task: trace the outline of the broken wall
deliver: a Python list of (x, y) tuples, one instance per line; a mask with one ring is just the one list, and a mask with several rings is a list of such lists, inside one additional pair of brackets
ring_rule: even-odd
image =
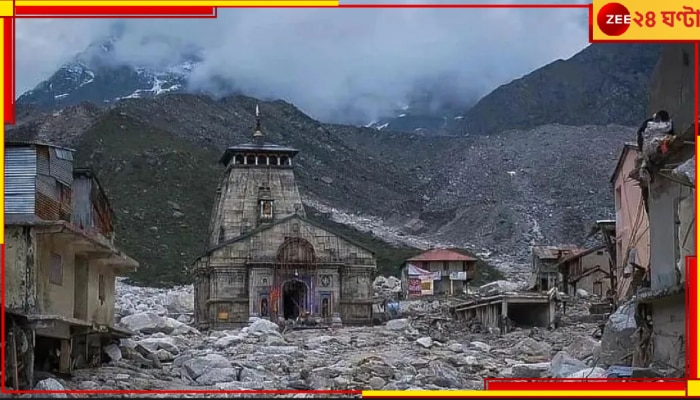
[(37, 234), (37, 296), (38, 310), (40, 314), (72, 317), (74, 313), (74, 253), (68, 243), (57, 239), (55, 235), (49, 234)]
[(681, 276), (681, 281), (685, 283), (686, 269), (686, 257), (696, 255), (696, 229), (695, 190), (690, 190), (687, 196), (683, 198), (679, 201), (678, 214), (678, 218), (679, 222), (678, 226), (679, 248), (680, 257), (678, 261), (677, 268)]
[(684, 268), (678, 269), (679, 262), (683, 262), (679, 243), (684, 239), (680, 237), (680, 222), (678, 218), (678, 212), (682, 204), (688, 210), (688, 200), (682, 202), (687, 198), (693, 198), (693, 189), (659, 176), (650, 184), (649, 207), (650, 237), (651, 249), (650, 259), (651, 269), (651, 289), (655, 291), (671, 287), (680, 283), (684, 272)]
[(653, 348), (653, 356), (652, 361), (662, 368), (666, 368), (670, 366), (681, 370), (685, 370), (685, 344), (686, 340), (685, 335), (686, 330), (685, 307), (685, 295), (679, 294), (661, 299), (652, 303), (652, 310), (653, 332), (652, 336)]
[(115, 293), (115, 283), (116, 279), (114, 269), (97, 260), (93, 259), (89, 260), (88, 275), (88, 280), (80, 285), (87, 285), (88, 321), (103, 325), (113, 325), (114, 321)]
[(677, 133), (683, 131), (693, 124), (697, 117), (693, 115), (695, 111), (693, 105), (696, 99), (695, 86), (694, 55), (694, 44), (670, 44), (664, 45), (664, 49), (652, 75), (649, 87), (649, 97), (648, 114), (650, 115), (662, 109), (667, 110), (670, 114), (674, 121), (674, 128)]
[(26, 314), (35, 312), (37, 297), (36, 288), (35, 237), (34, 230), (29, 226), (7, 225), (5, 229), (5, 270), (4, 274), (5, 286), (5, 306), (7, 310)]

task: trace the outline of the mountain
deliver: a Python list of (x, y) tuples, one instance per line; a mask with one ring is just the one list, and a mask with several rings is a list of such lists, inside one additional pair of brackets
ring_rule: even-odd
[(116, 38), (111, 38), (104, 41), (93, 44), (80, 54), (76, 55), (72, 61), (62, 66), (48, 79), (40, 83), (33, 89), (21, 95), (17, 100), (17, 105), (27, 105), (46, 110), (55, 110), (85, 102), (90, 102), (100, 105), (111, 104), (121, 99), (136, 98), (148, 98), (163, 94), (186, 91), (188, 78), (195, 65), (202, 60), (196, 54), (196, 52), (188, 53), (174, 64), (151, 67), (128, 65), (115, 58), (114, 50)]
[[(167, 93), (139, 92), (139, 96), (124, 95), (137, 85), (122, 89), (96, 77), (112, 64), (99, 61), (110, 49), (92, 48), (94, 56), (78, 58), (87, 69), (74, 75), (61, 90), (71, 92), (59, 102), (48, 94), (42, 98), (37, 90), (25, 94), (17, 109), (17, 125), (5, 127), (7, 139), (35, 139), (77, 148), (77, 163), (95, 167), (115, 209), (118, 244), (143, 264), (136, 278), (149, 283), (184, 282), (187, 278), (186, 267), (203, 250), (215, 189), (223, 169), (216, 163), (225, 147), (249, 140), (255, 123), (254, 108), (259, 103), (268, 140), (300, 149), (295, 167), (304, 203), (313, 217), (330, 224), (340, 223), (379, 252), (382, 273), (392, 272), (402, 259), (418, 247), (439, 246), (464, 248), (476, 253), (527, 260), (530, 244), (584, 243), (590, 222), (614, 216), (608, 179), (623, 143), (634, 138), (634, 128), (645, 114), (647, 73), (655, 63), (655, 45), (610, 45), (589, 47), (569, 60), (556, 62), (495, 90), (467, 111), (459, 100), (444, 102), (428, 94), (414, 96), (408, 106), (399, 106), (397, 111), (414, 117), (412, 124), (381, 129), (324, 123), (310, 118), (292, 104), (282, 101), (262, 101), (241, 95), (220, 97), (185, 93), (179, 87)], [(432, 122), (436, 131), (414, 130)], [(81, 86), (89, 71), (96, 79)], [(57, 81), (38, 86), (58, 89)], [(152, 71), (137, 76), (164, 76)], [(54, 77), (66, 75), (64, 66)], [(448, 120), (440, 130), (438, 119)]]
[[(646, 116), (645, 102), (637, 99), (646, 98), (649, 78), (660, 55), (661, 45), (651, 44), (596, 44), (586, 48), (568, 60), (559, 60), (538, 69), (523, 77), (501, 86), (479, 100), (455, 87), (449, 75), (418, 81), (408, 94), (404, 104), (397, 104), (393, 113), (360, 124), (370, 128), (430, 135), (440, 134), (455, 135), (485, 135), (498, 133), (510, 129), (530, 129), (541, 125), (557, 123), (575, 126), (590, 124), (603, 125), (612, 124), (635, 125)], [(188, 84), (191, 73), (202, 61), (201, 50), (166, 38), (149, 38), (145, 39), (165, 41), (168, 46), (180, 49), (181, 56), (173, 61), (136, 65), (123, 62), (116, 47), (119, 37), (111, 37), (90, 46), (56, 71), (52, 76), (18, 98), (16, 104), (35, 107), (45, 110), (56, 110), (86, 101), (99, 105), (108, 105), (127, 98), (147, 98), (172, 93), (193, 93)], [(232, 82), (213, 78), (210, 87), (218, 87), (217, 96), (239, 94)], [(334, 120), (347, 122), (342, 109)]]
[(453, 133), (472, 135), (490, 135), (512, 129), (529, 129), (542, 125), (556, 123), (577, 126), (591, 124), (599, 125), (616, 124), (634, 127), (647, 116), (646, 104), (649, 82), (653, 69), (660, 58), (662, 45), (658, 44), (593, 44), (567, 60), (558, 60), (534, 71), (527, 75), (497, 88), (463, 113), (464, 118), (451, 124), (446, 129)]
[[(487, 250), (502, 255), (526, 257), (530, 242), (582, 242), (590, 221), (612, 215), (607, 178), (615, 162), (619, 145), (633, 136), (633, 129), (612, 126), (580, 128), (554, 125), (527, 132), (512, 132), (490, 137), (467, 138), (431, 137), (348, 126), (324, 124), (312, 119), (287, 102), (260, 102), (263, 125), (269, 140), (301, 149), (295, 166), (304, 203), (316, 217), (354, 227), (363, 238), (374, 237), (398, 244), (378, 249), (393, 255), (383, 259), (382, 272), (392, 272), (401, 260), (402, 248), (436, 245), (464, 248), (476, 253)], [(119, 245), (143, 264), (136, 278), (149, 283), (184, 282), (188, 265), (204, 248), (215, 190), (223, 170), (216, 163), (225, 147), (249, 140), (253, 128), (256, 99), (240, 96), (215, 99), (203, 95), (174, 94), (145, 99), (127, 99), (107, 108), (83, 103), (54, 112), (20, 108), (17, 126), (6, 126), (6, 139), (41, 140), (77, 148), (76, 162), (96, 169), (116, 212), (115, 226)]]

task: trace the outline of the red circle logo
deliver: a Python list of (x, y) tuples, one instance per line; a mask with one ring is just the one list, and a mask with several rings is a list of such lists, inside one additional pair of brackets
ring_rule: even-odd
[(599, 10), (597, 17), (597, 23), (600, 30), (605, 34), (609, 36), (619, 36), (625, 33), (629, 28), (631, 20), (631, 16), (629, 10), (624, 5), (617, 3), (608, 3)]

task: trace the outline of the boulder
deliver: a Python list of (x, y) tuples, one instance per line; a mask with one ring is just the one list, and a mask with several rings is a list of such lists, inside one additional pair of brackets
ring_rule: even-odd
[(553, 358), (551, 362), (551, 376), (555, 378), (563, 378), (589, 367), (586, 364), (572, 357), (566, 351), (559, 351)]
[(386, 327), (388, 330), (395, 331), (403, 331), (409, 328), (410, 324), (408, 319), (403, 318), (401, 319), (397, 319), (391, 320), (386, 323)]
[(635, 317), (635, 303), (630, 301), (617, 309), (609, 318), (605, 326), (601, 342), (599, 363), (606, 365), (630, 365), (631, 359), (627, 356), (634, 351), (635, 345), (632, 338), (637, 328)]
[(524, 364), (516, 364), (512, 366), (512, 378), (540, 378), (547, 374), (551, 367), (551, 365), (548, 361), (544, 363)]
[(191, 293), (183, 292), (172, 292), (167, 295), (165, 302), (165, 305), (168, 311), (172, 313), (182, 314), (193, 313), (194, 311), (194, 297)]
[(120, 324), (130, 330), (146, 334), (160, 333), (170, 334), (177, 328), (184, 325), (176, 320), (171, 318), (159, 316), (157, 314), (149, 312), (143, 312), (124, 317), (120, 320)]

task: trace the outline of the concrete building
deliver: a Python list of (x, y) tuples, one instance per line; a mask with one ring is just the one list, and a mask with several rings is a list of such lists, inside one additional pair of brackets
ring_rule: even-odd
[(633, 295), (634, 284), (638, 284), (647, 272), (649, 267), (649, 253), (650, 249), (649, 228), (649, 223), (642, 196), (642, 192), (638, 181), (631, 178), (630, 173), (636, 169), (636, 162), (639, 156), (639, 151), (636, 144), (625, 143), (610, 181), (613, 188), (616, 214), (615, 221), (615, 248), (617, 286), (616, 291), (618, 304)]
[(33, 369), (69, 373), (73, 369), (100, 362), (101, 348), (113, 338), (126, 336), (130, 333), (114, 327), (114, 300), (115, 276), (137, 269), (138, 263), (118, 250), (113, 244), (112, 211), (97, 179), (87, 170), (74, 171), (72, 150), (39, 143), (5, 142), (5, 278), (6, 354), (10, 355), (6, 377), (12, 387), (33, 387)]
[(685, 287), (686, 257), (695, 254), (695, 149), (697, 116), (693, 114), (695, 73), (693, 58), (693, 45), (667, 45), (652, 78), (650, 98), (650, 109), (665, 109), (673, 117), (674, 133), (663, 136), (652, 146), (645, 146), (645, 151), (640, 155), (639, 168), (630, 174), (648, 193), (647, 200), (650, 244), (649, 265), (649, 287), (639, 288), (637, 292), (637, 321), (643, 324), (638, 329), (638, 351), (633, 359), (636, 365), (655, 365), (661, 368), (671, 367), (681, 371), (686, 369), (685, 356)]
[(229, 147), (219, 161), (226, 168), (215, 200), (206, 252), (195, 261), (195, 318), (199, 329), (223, 329), (248, 323), (251, 316), (277, 320), (288, 320), (307, 315), (323, 323), (369, 324), (372, 320), (372, 279), (377, 266), (373, 253), (350, 240), (327, 230), (306, 218), (300, 194), (295, 181), (294, 158), (299, 150), (265, 142), (259, 118), (252, 143)]
[(567, 294), (576, 294), (577, 289), (582, 289), (589, 293), (594, 294), (600, 297), (607, 297), (610, 293), (611, 286), (610, 271), (611, 260), (605, 245), (603, 244), (586, 250), (577, 252), (565, 258), (558, 264), (558, 268), (562, 276), (562, 281), (560, 286), (560, 290)]
[(556, 313), (557, 288), (553, 288), (545, 293), (501, 293), (486, 297), (476, 297), (451, 309), (456, 318), (462, 320), (476, 320), (485, 327), (496, 328), (501, 328), (504, 334), (508, 326), (529, 327), (548, 327), (555, 321)]
[(532, 263), (529, 288), (539, 291), (545, 291), (555, 287), (559, 287), (563, 281), (563, 277), (559, 269), (559, 264), (564, 258), (583, 250), (574, 245), (552, 246), (537, 245), (532, 247)]
[(457, 294), (463, 293), (469, 283), (476, 278), (476, 258), (446, 249), (432, 249), (406, 260), (401, 270), (401, 279), (405, 297), (415, 297), (424, 294), (436, 295)]

